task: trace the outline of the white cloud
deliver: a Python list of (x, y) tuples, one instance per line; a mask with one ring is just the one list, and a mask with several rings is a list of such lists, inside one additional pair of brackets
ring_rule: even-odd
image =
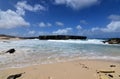
[(69, 34), (72, 30), (72, 28), (63, 28), (65, 29), (60, 29), (56, 31), (53, 32), (53, 34), (59, 34), (60, 35), (65, 34)]
[[(21, 1), (17, 2), (18, 3), (14, 6), (16, 7), (16, 11), (11, 10), (9, 9), (5, 11), (0, 10), (0, 28), (5, 28), (3, 29), (10, 28), (14, 28), (20, 26), (20, 27), (23, 26), (29, 26), (30, 24), (30, 23), (25, 21), (23, 17), (24, 14), (25, 16), (25, 12), (26, 10), (34, 12), (39, 11), (44, 11), (47, 9), (45, 7), (39, 4), (35, 4), (34, 6), (29, 5), (27, 2), (28, 1)], [(49, 23), (47, 23), (47, 26), (51, 26), (51, 24)]]
[(43, 22), (42, 22), (38, 24), (40, 25), (38, 26), (42, 27), (45, 27), (47, 25)]
[(107, 17), (113, 21), (116, 21), (120, 20), (120, 15), (109, 15), (111, 16)]
[(29, 26), (30, 24), (24, 20), (25, 19), (16, 13), (16, 12), (9, 9), (6, 11), (4, 11), (0, 10), (0, 28), (6, 28), (4, 29), (9, 28), (14, 28), (20, 26)]
[(109, 32), (109, 33), (116, 32), (120, 32), (120, 21), (114, 21), (110, 22), (107, 26), (103, 28), (97, 27), (92, 28), (91, 31), (93, 32), (97, 31), (106, 32), (106, 33)]
[(93, 31), (99, 31), (112, 33), (113, 32), (120, 32), (120, 15), (110, 15), (108, 18), (112, 20), (109, 24), (105, 25), (107, 26), (103, 28), (97, 27), (90, 29)]
[(101, 30), (99, 27), (95, 27), (91, 29), (92, 32)]
[(54, 23), (58, 26), (64, 26), (64, 23), (60, 22), (59, 22)]
[(81, 30), (82, 28), (79, 24), (78, 26), (77, 24), (76, 29)]
[(28, 4), (27, 5), (27, 1), (21, 1), (17, 2), (17, 3), (15, 7), (17, 8), (16, 12), (20, 15), (25, 15), (25, 10), (32, 11), (32, 12), (41, 11), (45, 11), (47, 9), (45, 7), (39, 4), (34, 4), (36, 5), (32, 6)]
[(41, 22), (37, 25), (40, 27), (49, 27), (53, 25), (51, 23), (47, 23)]
[[(115, 16), (111, 15), (110, 14), (109, 19), (111, 19), (111, 22), (104, 27), (94, 27), (90, 29), (82, 29), (79, 31), (78, 29), (78, 34), (81, 35), (83, 35), (91, 37), (99, 37), (97, 38), (106, 37), (118, 37), (120, 32), (120, 24), (119, 15)], [(79, 26), (78, 27), (79, 29)]]
[(120, 21), (112, 21), (112, 22), (108, 24), (106, 28), (101, 28), (102, 31), (107, 32), (120, 32)]
[(99, 2), (99, 0), (54, 0), (54, 3), (58, 5), (60, 4), (64, 4), (68, 6), (69, 7), (73, 8), (74, 9), (80, 9), (91, 6)]

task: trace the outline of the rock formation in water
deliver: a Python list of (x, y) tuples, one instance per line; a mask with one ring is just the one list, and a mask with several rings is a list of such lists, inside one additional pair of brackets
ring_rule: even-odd
[(42, 40), (50, 40), (48, 39), (55, 40), (62, 40), (75, 39), (79, 39), (84, 40), (88, 38), (85, 36), (78, 36), (66, 35), (45, 35), (43, 36), (39, 36), (39, 39)]
[(37, 37), (20, 37), (16, 36), (4, 35), (0, 35), (0, 39), (8, 40), (13, 39), (34, 39), (47, 40), (51, 39), (54, 40), (62, 40), (75, 39), (79, 39), (84, 40), (88, 38), (85, 36), (81, 36), (67, 35), (44, 35)]
[(107, 41), (103, 41), (103, 43), (107, 43), (106, 42), (109, 44), (120, 44), (120, 38), (113, 38), (109, 39)]

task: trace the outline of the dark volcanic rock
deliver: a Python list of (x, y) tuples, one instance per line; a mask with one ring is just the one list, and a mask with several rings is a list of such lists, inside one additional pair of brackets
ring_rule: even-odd
[(15, 52), (17, 50), (13, 49), (8, 49), (10, 50), (6, 51), (6, 53), (10, 53), (11, 54)]
[(23, 73), (19, 73), (21, 74), (17, 74), (8, 76), (8, 78), (6, 79), (14, 79), (18, 78), (22, 76), (22, 74), (25, 74)]
[(48, 39), (55, 40), (62, 40), (75, 39), (79, 39), (84, 40), (88, 38), (85, 36), (77, 36), (65, 35), (46, 35), (44, 36), (39, 36), (39, 39), (42, 40), (50, 40)]
[(38, 39), (40, 37), (19, 37), (22, 39)]
[(47, 40), (51, 39), (54, 40), (62, 40), (75, 39), (79, 39), (84, 40), (88, 38), (85, 36), (81, 36), (67, 35), (44, 35), (37, 37), (20, 37), (16, 36), (4, 35), (0, 34), (0, 38), (3, 39), (7, 39), (8, 40), (12, 38), (12, 39), (16, 38), (23, 39), (34, 39)]
[(120, 44), (120, 38), (113, 38), (109, 39), (107, 41), (103, 41), (103, 43), (107, 43), (106, 42), (110, 44)]

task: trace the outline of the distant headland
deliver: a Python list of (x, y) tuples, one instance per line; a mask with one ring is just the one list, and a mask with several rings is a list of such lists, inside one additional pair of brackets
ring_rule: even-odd
[(73, 39), (77, 39), (86, 40), (88, 38), (85, 36), (79, 36), (67, 35), (42, 35), (44, 36), (39, 36), (39, 39), (42, 40), (64, 40)]
[(79, 39), (84, 40), (88, 38), (85, 36), (81, 36), (67, 35), (43, 35), (36, 37), (21, 37), (17, 36), (5, 35), (1, 34), (0, 37), (0, 39), (6, 40), (15, 39), (33, 39), (46, 40), (62, 40), (75, 39)]

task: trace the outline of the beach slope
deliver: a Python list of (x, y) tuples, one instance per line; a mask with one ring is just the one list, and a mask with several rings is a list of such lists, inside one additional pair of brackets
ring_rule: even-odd
[(80, 61), (76, 60), (78, 61), (63, 62), (51, 64), (36, 65), (22, 68), (10, 68), (5, 70), (1, 70), (0, 73), (0, 79), (6, 79), (11, 75), (19, 74), (20, 73), (24, 73), (18, 78), (16, 79), (101, 79), (99, 78), (104, 79), (119, 79), (120, 77), (120, 68), (119, 70), (120, 66), (119, 63), (113, 62), (93, 60), (78, 60)]

